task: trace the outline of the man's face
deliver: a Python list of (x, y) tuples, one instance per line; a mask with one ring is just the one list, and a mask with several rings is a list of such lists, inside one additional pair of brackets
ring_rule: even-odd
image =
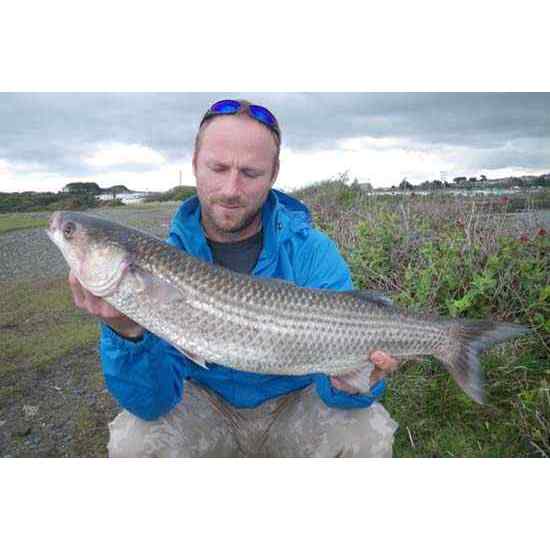
[(260, 210), (276, 177), (276, 170), (274, 170), (276, 147), (274, 138), (269, 129), (248, 117), (228, 116), (217, 116), (211, 121), (202, 134), (200, 146), (193, 159), (193, 164), (197, 187), (197, 193), (201, 204), (202, 222), (208, 237), (216, 241), (229, 242), (242, 240), (256, 233), (260, 227), (261, 218)]

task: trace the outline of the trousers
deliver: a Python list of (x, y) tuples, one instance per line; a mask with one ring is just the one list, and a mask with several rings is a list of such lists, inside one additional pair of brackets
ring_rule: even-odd
[(186, 381), (183, 399), (171, 412), (155, 421), (145, 421), (124, 410), (108, 425), (110, 434), (108, 449), (110, 457), (309, 457), (391, 457), (395, 432), (398, 425), (382, 405), (376, 402), (364, 409), (339, 409), (327, 407), (318, 397), (313, 386), (283, 396), (251, 409), (235, 408), (209, 389), (191, 381)]

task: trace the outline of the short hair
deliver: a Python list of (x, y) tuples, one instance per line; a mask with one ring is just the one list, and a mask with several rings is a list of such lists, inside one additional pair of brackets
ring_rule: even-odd
[[(207, 118), (203, 118), (200, 124), (195, 138), (194, 147), (195, 154), (197, 155), (199, 151), (201, 142), (201, 138), (205, 130), (210, 124), (214, 120), (222, 116), (245, 117), (255, 121), (269, 130), (275, 141), (276, 149), (274, 160), (274, 174), (276, 173), (280, 160), (280, 152), (281, 144), (280, 135), (278, 134), (268, 126), (257, 120), (251, 115), (247, 109), (244, 109), (236, 113), (230, 115), (218, 114), (212, 114)], [(239, 99), (238, 101), (243, 105), (250, 105), (251, 103), (246, 100)]]

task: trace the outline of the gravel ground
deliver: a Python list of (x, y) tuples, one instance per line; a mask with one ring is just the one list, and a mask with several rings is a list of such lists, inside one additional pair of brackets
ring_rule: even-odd
[[(96, 343), (80, 348), (38, 369), (25, 368), (25, 363), (17, 364), (17, 369), (0, 370), (0, 457), (105, 457), (108, 438), (108, 424), (120, 410), (117, 404), (105, 388)], [(35, 292), (68, 274), (67, 265), (58, 249), (51, 242), (43, 229), (13, 231), (0, 236), (0, 285), (16, 281), (32, 281)], [(97, 209), (90, 213), (152, 233), (161, 238), (166, 237), (171, 219), (179, 203), (163, 203), (157, 207)], [(34, 330), (56, 322), (55, 315), (45, 311), (41, 322), (29, 329)], [(13, 331), (21, 333), (29, 328), (7, 325), (0, 327), (0, 339)], [(36, 213), (35, 217), (48, 219), (49, 213)], [(89, 318), (85, 312), (76, 313), (83, 321)]]
[(0, 457), (28, 458), (45, 457), (105, 457), (108, 438), (108, 424), (118, 413), (120, 409), (105, 387), (98, 359), (96, 344), (76, 350), (38, 371), (23, 368), (3, 376), (2, 381), (5, 386), (17, 385), (18, 392), (7, 406), (1, 409), (0, 424)]
[[(47, 236), (44, 229), (30, 229), (10, 232), (0, 236), (0, 281), (18, 280), (49, 279), (62, 277), (68, 275), (68, 267), (60, 252)], [(179, 203), (171, 202), (155, 207), (141, 208), (137, 207), (127, 208), (106, 208), (87, 211), (93, 215), (102, 217), (152, 233), (163, 239), (167, 236), (170, 221)], [(37, 213), (35, 217), (48, 219), (49, 213)]]

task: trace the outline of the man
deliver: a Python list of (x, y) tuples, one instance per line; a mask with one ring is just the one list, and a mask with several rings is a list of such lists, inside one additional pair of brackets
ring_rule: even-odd
[[(397, 366), (397, 361), (380, 351), (371, 356), (374, 366), (366, 393), (358, 393), (354, 376), (330, 377), (324, 375), (278, 376), (241, 372), (219, 365), (199, 366), (169, 345), (81, 287), (71, 274), (69, 280), (76, 304), (102, 320), (100, 352), (107, 387), (125, 410), (110, 425), (109, 455), (113, 457), (153, 456), (391, 456), (394, 431), (397, 425), (376, 399), (384, 389), (383, 375)], [(245, 101), (221, 100), (208, 110), (200, 124), (192, 160), (198, 195), (182, 203), (172, 222), (168, 242), (188, 253), (231, 269), (261, 277), (280, 278), (305, 287), (350, 290), (352, 286), (349, 270), (333, 242), (312, 227), (308, 210), (301, 202), (271, 189), (278, 175), (281, 134), (276, 118), (265, 108)]]

